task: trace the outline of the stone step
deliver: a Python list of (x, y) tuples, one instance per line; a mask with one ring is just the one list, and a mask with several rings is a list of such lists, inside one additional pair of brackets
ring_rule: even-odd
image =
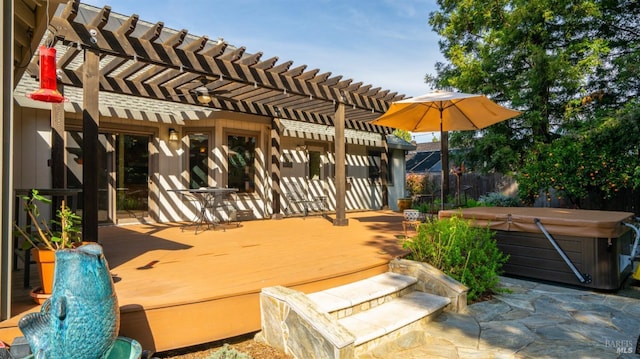
[(390, 272), (353, 283), (309, 294), (280, 286), (263, 288), (260, 297), (262, 328), (259, 339), (290, 354), (295, 358), (322, 358), (349, 359), (372, 356), (367, 353), (381, 353), (384, 348), (407, 344), (405, 339), (412, 333), (422, 332), (428, 328), (428, 323), (443, 311), (459, 312), (466, 309), (467, 288), (426, 263), (397, 259), (389, 263)]
[(371, 309), (340, 319), (338, 322), (356, 337), (354, 344), (356, 346), (384, 336), (420, 320), (440, 313), (451, 301), (451, 299), (431, 294), (416, 291)]
[(388, 272), (373, 277), (322, 291), (309, 294), (307, 295), (318, 307), (320, 311), (334, 315), (337, 318), (342, 318), (377, 306), (385, 302), (387, 302), (408, 292), (412, 291), (411, 286), (417, 282), (416, 278), (392, 272)]

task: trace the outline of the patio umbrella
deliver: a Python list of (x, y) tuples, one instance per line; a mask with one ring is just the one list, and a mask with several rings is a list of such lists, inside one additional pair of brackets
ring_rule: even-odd
[(435, 91), (428, 94), (395, 102), (393, 102), (385, 114), (370, 123), (405, 130), (412, 132), (430, 132), (441, 131), (441, 149), (442, 171), (441, 201), (443, 207), (448, 186), (448, 164), (446, 132), (451, 131), (478, 130), (499, 122), (518, 116), (520, 112), (502, 107), (490, 100), (485, 95), (448, 92), (444, 91)]

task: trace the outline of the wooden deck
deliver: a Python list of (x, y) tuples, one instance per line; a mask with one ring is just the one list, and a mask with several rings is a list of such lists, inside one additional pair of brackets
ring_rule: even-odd
[[(195, 234), (190, 227), (181, 232), (180, 224), (155, 224), (103, 227), (99, 229), (99, 237), (110, 265), (121, 310), (121, 335), (137, 339), (145, 349), (159, 352), (232, 337), (260, 330), (259, 293), (263, 287), (281, 285), (307, 292), (311, 292), (354, 281), (387, 271), (388, 261), (404, 253), (397, 237), (402, 233), (402, 214), (389, 211), (353, 213), (348, 215), (349, 226), (335, 226), (327, 219), (318, 216), (242, 222), (240, 226), (230, 225), (223, 231), (220, 227)], [(28, 311), (39, 310), (22, 287), (22, 278), (13, 280), (14, 293), (13, 318), (0, 323), (0, 340), (10, 344), (20, 333), (16, 322)], [(37, 273), (31, 283), (37, 285)]]

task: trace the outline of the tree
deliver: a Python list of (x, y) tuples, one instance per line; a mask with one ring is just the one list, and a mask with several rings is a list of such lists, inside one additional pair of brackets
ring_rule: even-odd
[(411, 142), (412, 139), (411, 134), (411, 133), (405, 130), (397, 129), (396, 128), (393, 132), (393, 135), (406, 141), (407, 142)]
[[(465, 163), (476, 163), (476, 167), (503, 172), (515, 170), (521, 162), (526, 149), (538, 143), (549, 143), (559, 137), (557, 132), (566, 120), (565, 112), (568, 102), (580, 97), (588, 79), (595, 74), (609, 50), (604, 39), (592, 27), (592, 22), (602, 17), (597, 1), (590, 0), (574, 1), (541, 0), (533, 2), (521, 0), (515, 1), (497, 0), (490, 3), (480, 0), (459, 1), (438, 0), (440, 10), (431, 14), (429, 21), (433, 29), (441, 35), (440, 48), (449, 63), (436, 65), (437, 76), (429, 75), (425, 78), (433, 86), (441, 88), (454, 88), (464, 92), (481, 93), (504, 105), (522, 110), (524, 114), (499, 126), (495, 125), (477, 133), (465, 132), (452, 134), (451, 141), (454, 146), (469, 149)], [(495, 155), (499, 158), (495, 161), (488, 160)], [(477, 166), (486, 162), (488, 166)]]
[[(640, 144), (637, 140), (640, 136), (640, 107), (637, 102), (631, 101), (622, 109), (608, 116), (596, 116), (576, 127), (569, 129), (564, 136), (550, 144), (539, 143), (526, 157), (526, 161), (517, 176), (522, 199), (529, 203), (535, 201), (540, 194), (549, 195), (547, 190), (552, 189), (565, 198), (568, 205), (580, 208), (594, 207), (599, 209), (607, 207), (606, 200), (631, 193), (640, 189)], [(610, 208), (628, 210), (633, 208)]]
[(434, 87), (457, 89), (464, 92), (482, 93), (496, 101), (523, 111), (523, 115), (510, 121), (494, 125), (482, 131), (452, 133), (451, 144), (467, 152), (459, 152), (468, 166), (480, 171), (514, 172), (518, 179), (522, 198), (529, 202), (553, 189), (566, 198), (568, 205), (580, 207), (605, 208), (614, 197), (632, 197), (632, 203), (640, 203), (638, 196), (640, 176), (638, 138), (640, 76), (640, 7), (635, 0), (543, 0), (532, 2), (521, 0), (498, 0), (488, 3), (477, 0), (438, 0), (440, 10), (430, 15), (429, 21), (433, 29), (441, 35), (440, 48), (448, 62), (436, 64), (436, 75), (428, 74), (424, 79)]

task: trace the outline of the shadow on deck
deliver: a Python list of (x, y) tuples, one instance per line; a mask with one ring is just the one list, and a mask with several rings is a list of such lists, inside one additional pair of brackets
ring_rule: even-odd
[[(220, 227), (195, 234), (189, 227), (182, 231), (179, 224), (142, 224), (99, 228), (99, 234), (114, 280), (121, 311), (121, 335), (137, 339), (146, 350), (165, 351), (232, 337), (260, 330), (259, 294), (262, 288), (277, 285), (289, 287), (308, 293), (366, 278), (387, 271), (389, 261), (404, 254), (398, 237), (402, 232), (402, 215), (391, 211), (352, 213), (348, 215), (349, 226), (334, 226), (324, 217), (289, 218), (281, 220), (257, 220), (229, 226), (223, 231)], [(21, 334), (16, 323), (26, 312), (40, 310), (29, 298), (29, 289), (22, 288), (22, 271), (17, 271), (13, 281), (12, 319), (0, 322), (0, 340), (8, 343)], [(39, 285), (36, 271), (33, 265), (31, 286)]]

